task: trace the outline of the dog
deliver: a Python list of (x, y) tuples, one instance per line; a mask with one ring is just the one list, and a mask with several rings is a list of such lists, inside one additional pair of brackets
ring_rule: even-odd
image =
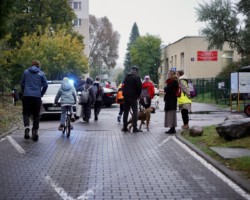
[[(151, 113), (155, 113), (155, 109), (154, 107), (150, 107), (146, 109), (144, 109), (138, 112), (138, 121), (140, 121), (140, 124), (139, 128), (141, 129), (143, 123), (145, 124), (146, 122), (147, 131), (149, 131), (149, 125), (150, 121)], [(131, 131), (132, 125), (132, 117), (131, 117), (128, 122), (128, 127), (129, 131)]]

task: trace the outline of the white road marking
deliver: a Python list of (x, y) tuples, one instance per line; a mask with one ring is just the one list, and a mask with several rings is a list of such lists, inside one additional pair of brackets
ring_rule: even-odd
[[(52, 179), (50, 176), (45, 176), (45, 178), (46, 182), (52, 186), (52, 187), (63, 200), (87, 200), (89, 198), (88, 195), (94, 195), (94, 191), (91, 189), (88, 190), (84, 193), (75, 199), (68, 194), (63, 188), (58, 186)], [(94, 187), (97, 188), (98, 188), (98, 186)]]
[(15, 148), (20, 154), (25, 154), (26, 153), (24, 149), (10, 136), (5, 137), (9, 140), (9, 141)]
[(6, 138), (2, 138), (0, 141), (1, 142), (5, 140), (6, 140)]
[(165, 143), (171, 139), (171, 135), (170, 137), (168, 137), (159, 144), (158, 147), (160, 147), (164, 145)]
[(73, 198), (61, 187), (57, 186), (57, 184), (52, 180), (50, 176), (45, 176), (45, 179), (47, 183), (49, 183), (52, 187), (63, 200), (74, 200), (74, 198)]
[(80, 196), (76, 198), (78, 199), (76, 200), (87, 200), (89, 198), (88, 195), (94, 195), (94, 191), (91, 189), (88, 190)]
[(170, 139), (172, 139), (195, 158), (199, 161), (207, 168), (211, 171), (218, 177), (231, 187), (231, 188), (243, 197), (247, 199), (248, 200), (250, 200), (250, 195), (248, 194), (242, 189), (228, 178), (213, 166), (200, 156), (195, 152), (188, 147), (183, 143), (174, 137)]

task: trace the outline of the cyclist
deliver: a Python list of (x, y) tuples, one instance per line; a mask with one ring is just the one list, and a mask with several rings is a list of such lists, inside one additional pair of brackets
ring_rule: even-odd
[(58, 104), (60, 98), (61, 109), (62, 111), (60, 119), (60, 125), (58, 128), (58, 130), (63, 130), (64, 125), (65, 123), (65, 119), (66, 115), (67, 107), (70, 106), (71, 120), (72, 122), (75, 121), (74, 115), (72, 115), (72, 108), (73, 104), (76, 104), (76, 92), (75, 88), (73, 84), (68, 81), (70, 80), (66, 77), (65, 77), (57, 94), (55, 98), (55, 104)]

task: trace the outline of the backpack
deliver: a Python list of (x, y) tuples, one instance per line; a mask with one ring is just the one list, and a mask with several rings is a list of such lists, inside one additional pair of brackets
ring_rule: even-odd
[(124, 103), (124, 97), (122, 91), (123, 90), (119, 90), (117, 93), (117, 103), (120, 104)]
[(89, 90), (90, 90), (92, 86), (87, 89), (84, 89), (81, 94), (80, 96), (79, 103), (79, 104), (86, 103), (88, 102), (89, 96)]
[(191, 80), (188, 80), (187, 83), (188, 83), (188, 87), (190, 92), (190, 97), (193, 98), (197, 96), (197, 92), (196, 89), (193, 84)]

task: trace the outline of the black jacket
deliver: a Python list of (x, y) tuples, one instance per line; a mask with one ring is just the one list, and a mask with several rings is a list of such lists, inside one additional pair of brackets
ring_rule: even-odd
[(178, 81), (176, 80), (172, 80), (174, 81), (168, 81), (168, 83), (167, 85), (164, 89), (165, 94), (164, 98), (165, 104), (164, 110), (167, 111), (173, 110), (177, 110), (177, 102), (176, 91), (178, 87)]
[(138, 99), (141, 93), (142, 88), (142, 84), (141, 80), (137, 75), (136, 73), (130, 72), (125, 78), (124, 82), (123, 95), (126, 101), (126, 99), (129, 99), (134, 100)]

